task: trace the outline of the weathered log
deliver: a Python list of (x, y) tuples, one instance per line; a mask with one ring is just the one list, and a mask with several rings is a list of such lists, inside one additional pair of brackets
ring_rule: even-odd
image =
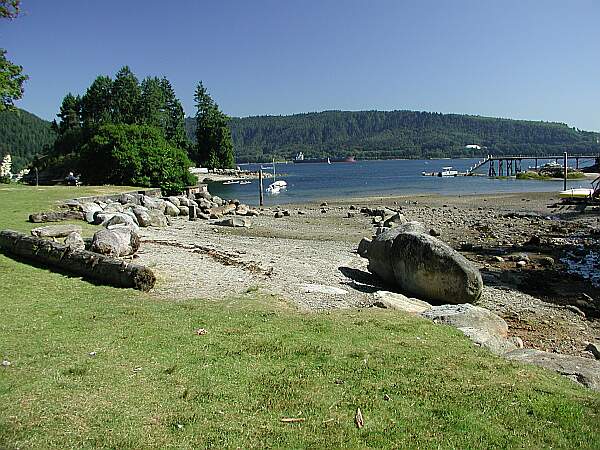
[(51, 225), (39, 227), (35, 228), (31, 230), (31, 235), (37, 237), (44, 238), (42, 237), (53, 238), (66, 237), (73, 232), (82, 233), (82, 227), (77, 225), (67, 224), (62, 224), (60, 225)]
[(53, 211), (36, 213), (29, 216), (29, 221), (35, 223), (53, 222), (57, 222), (67, 220), (84, 220), (85, 218), (83, 212), (79, 211), (74, 211), (71, 210), (67, 211)]
[(47, 266), (61, 269), (67, 272), (117, 287), (132, 288), (148, 292), (154, 286), (156, 279), (154, 273), (147, 267), (88, 251), (71, 251), (67, 246), (51, 241), (25, 235), (21, 233), (9, 230), (2, 230), (0, 234), (0, 250), (5, 253), (41, 263)]

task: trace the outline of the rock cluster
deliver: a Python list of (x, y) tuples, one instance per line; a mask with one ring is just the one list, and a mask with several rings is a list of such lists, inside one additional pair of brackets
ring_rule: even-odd
[[(242, 216), (251, 217), (261, 215), (258, 211), (234, 199), (226, 201), (217, 196), (213, 196), (209, 192), (206, 191), (195, 194), (195, 202), (188, 205), (188, 215), (190, 220), (203, 219), (203, 220), (214, 219), (221, 219), (225, 216)], [(226, 220), (214, 223), (218, 225), (233, 226), (249, 226), (250, 222), (246, 220), (228, 221)], [(243, 223), (245, 225), (238, 225)]]

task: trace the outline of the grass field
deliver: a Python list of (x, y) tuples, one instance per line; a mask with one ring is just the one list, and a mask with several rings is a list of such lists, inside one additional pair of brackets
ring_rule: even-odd
[[(203, 299), (184, 301), (157, 300), (138, 292), (100, 286), (18, 262), (0, 254), (0, 358), (11, 361), (10, 367), (0, 367), (0, 448), (236, 448), (276, 447), (306, 448), (430, 447), (459, 448), (519, 447), (600, 448), (600, 395), (542, 369), (509, 363), (475, 347), (456, 330), (397, 313), (373, 309), (303, 314), (284, 301), (251, 286), (245, 295), (220, 302)], [(73, 188), (15, 189), (0, 188), (0, 228), (29, 229), (25, 219), (30, 212), (49, 208), (55, 199), (72, 197)], [(353, 421), (358, 407), (364, 416), (364, 428), (358, 429)], [(282, 423), (281, 418), (304, 419), (297, 423)]]

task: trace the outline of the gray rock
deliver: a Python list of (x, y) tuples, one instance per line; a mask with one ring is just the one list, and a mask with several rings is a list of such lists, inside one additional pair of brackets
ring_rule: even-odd
[(106, 213), (121, 213), (124, 211), (123, 206), (121, 203), (116, 202), (112, 202), (112, 203), (107, 204), (105, 208), (102, 209)]
[(249, 209), (246, 215), (249, 216), (256, 216), (256, 217), (260, 215), (259, 211), (251, 209)]
[(151, 218), (147, 208), (146, 208), (142, 206), (134, 206), (136, 207), (132, 208), (132, 212), (135, 216), (140, 227), (146, 227), (150, 226)]
[(164, 200), (169, 202), (178, 207), (179, 205), (180, 207), (180, 200), (178, 197), (174, 196), (170, 196), (166, 198), (164, 198)]
[(458, 305), (448, 305), (434, 306), (421, 314), (425, 318), (429, 319), (435, 322), (450, 325), (459, 328), (472, 328), (486, 331), (491, 334), (505, 338), (508, 336), (508, 327), (506, 321), (494, 313), (484, 308), (469, 304), (460, 304)]
[(224, 202), (219, 196), (213, 196), (212, 198), (212, 202), (217, 204), (217, 206), (221, 206), (225, 203)]
[(82, 233), (82, 227), (77, 225), (65, 224), (62, 225), (53, 225), (38, 227), (31, 230), (31, 235), (36, 237), (45, 238), (57, 238), (66, 237), (73, 232)]
[(209, 201), (213, 200), (212, 199), (212, 195), (207, 191), (203, 191), (195, 194), (195, 198), (198, 200), (203, 199)]
[(72, 251), (76, 251), (85, 250), (85, 243), (80, 233), (76, 232), (71, 232), (65, 239), (64, 244)]
[(178, 198), (179, 204), (178, 206), (185, 206), (189, 207), (190, 205), (190, 201), (187, 197), (183, 196), (179, 196), (181, 197), (176, 197)]
[(98, 225), (104, 224), (105, 223), (113, 217), (116, 213), (106, 213), (102, 211), (101, 211), (94, 213), (94, 219), (93, 224)]
[(357, 252), (361, 257), (366, 258), (367, 253), (370, 245), (371, 244), (371, 240), (367, 238), (363, 238), (359, 243)]
[(568, 378), (589, 388), (600, 391), (600, 362), (592, 359), (555, 353), (551, 353), (533, 349), (518, 349), (505, 354), (504, 357), (510, 360), (525, 363), (533, 364), (548, 369), (553, 370)]
[(201, 213), (197, 213), (197, 218), (200, 219), (205, 220), (209, 220), (211, 218), (209, 214), (204, 213), (200, 212)]
[(151, 210), (158, 210), (162, 212), (164, 212), (165, 207), (165, 203), (164, 200), (144, 195), (142, 198), (141, 202), (142, 206), (143, 206)]
[(421, 224), (414, 222), (409, 222), (378, 235), (370, 244), (366, 255), (369, 261), (368, 269), (386, 282), (398, 285), (403, 292), (411, 293), (419, 298), (457, 304), (474, 302), (480, 297), (483, 287), (480, 271), (462, 255), (443, 242), (427, 234)]
[(103, 210), (102, 209), (101, 207), (95, 203), (89, 203), (83, 203), (81, 206), (81, 211), (84, 213), (86, 222), (90, 223), (94, 223), (95, 218), (94, 217), (95, 213)]
[(236, 207), (236, 214), (239, 215), (244, 216), (248, 214), (249, 209), (247, 205), (241, 204)]
[(169, 201), (165, 201), (165, 207), (164, 214), (170, 216), (174, 217), (179, 215), (180, 212), (178, 207)]
[(247, 228), (251, 226), (251, 222), (248, 218), (235, 216), (237, 217), (232, 217), (216, 222), (212, 223), (215, 225), (225, 226), (232, 227), (245, 227)]
[(140, 205), (141, 203), (141, 195), (139, 194), (135, 194), (123, 193), (119, 198), (119, 202), (124, 205), (127, 204)]
[(102, 254), (117, 257), (130, 255), (134, 253), (139, 249), (140, 243), (140, 238), (138, 234), (128, 227), (119, 227), (111, 229), (102, 229), (95, 233), (92, 239), (92, 251)]
[(598, 341), (594, 341), (596, 342), (591, 342), (586, 346), (586, 350), (590, 352), (595, 358), (600, 360), (600, 342)]
[(160, 227), (165, 227), (169, 225), (169, 223), (168, 219), (163, 213), (158, 210), (150, 210), (147, 212), (149, 216), (149, 223), (148, 221), (149, 226)]
[(279, 211), (276, 211), (274, 215), (275, 218), (283, 218), (284, 216), (283, 212)]
[(391, 228), (391, 227), (404, 224), (408, 222), (404, 215), (400, 213), (397, 213), (389, 217), (384, 220), (383, 225), (385, 227)]
[(374, 298), (374, 302), (373, 305), (378, 307), (397, 310), (412, 314), (419, 314), (433, 307), (428, 303), (415, 298), (410, 298), (398, 293), (386, 291), (378, 291), (373, 294)]
[(102, 223), (103, 226), (109, 229), (116, 226), (124, 226), (129, 227), (133, 230), (138, 231), (138, 226), (132, 217), (127, 214), (123, 213), (115, 213), (111, 218)]
[(477, 328), (465, 327), (459, 327), (458, 329), (477, 345), (486, 348), (493, 353), (497, 355), (502, 355), (506, 353), (517, 349), (517, 347), (514, 343), (507, 339), (494, 333), (490, 333), (489, 331)]
[(179, 211), (179, 215), (184, 216), (189, 216), (189, 209), (191, 209), (187, 206), (181, 205), (178, 207)]

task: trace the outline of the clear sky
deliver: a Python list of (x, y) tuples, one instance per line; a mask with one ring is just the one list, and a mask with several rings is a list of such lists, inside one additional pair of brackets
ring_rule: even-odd
[(196, 83), (201, 79), (223, 111), (234, 116), (293, 113), (324, 110), (409, 109), (564, 122), (582, 129), (600, 130), (600, 0), (196, 0), (21, 0), (24, 14), (13, 22), (0, 22), (0, 46), (8, 49), (8, 58), (24, 67), (29, 77), (24, 98), (17, 105), (49, 120), (55, 116), (62, 98), (69, 91), (82, 94), (98, 74), (114, 75), (121, 65), (129, 65), (140, 79), (148, 75), (166, 76), (172, 83), (188, 115), (193, 114), (193, 94)]

